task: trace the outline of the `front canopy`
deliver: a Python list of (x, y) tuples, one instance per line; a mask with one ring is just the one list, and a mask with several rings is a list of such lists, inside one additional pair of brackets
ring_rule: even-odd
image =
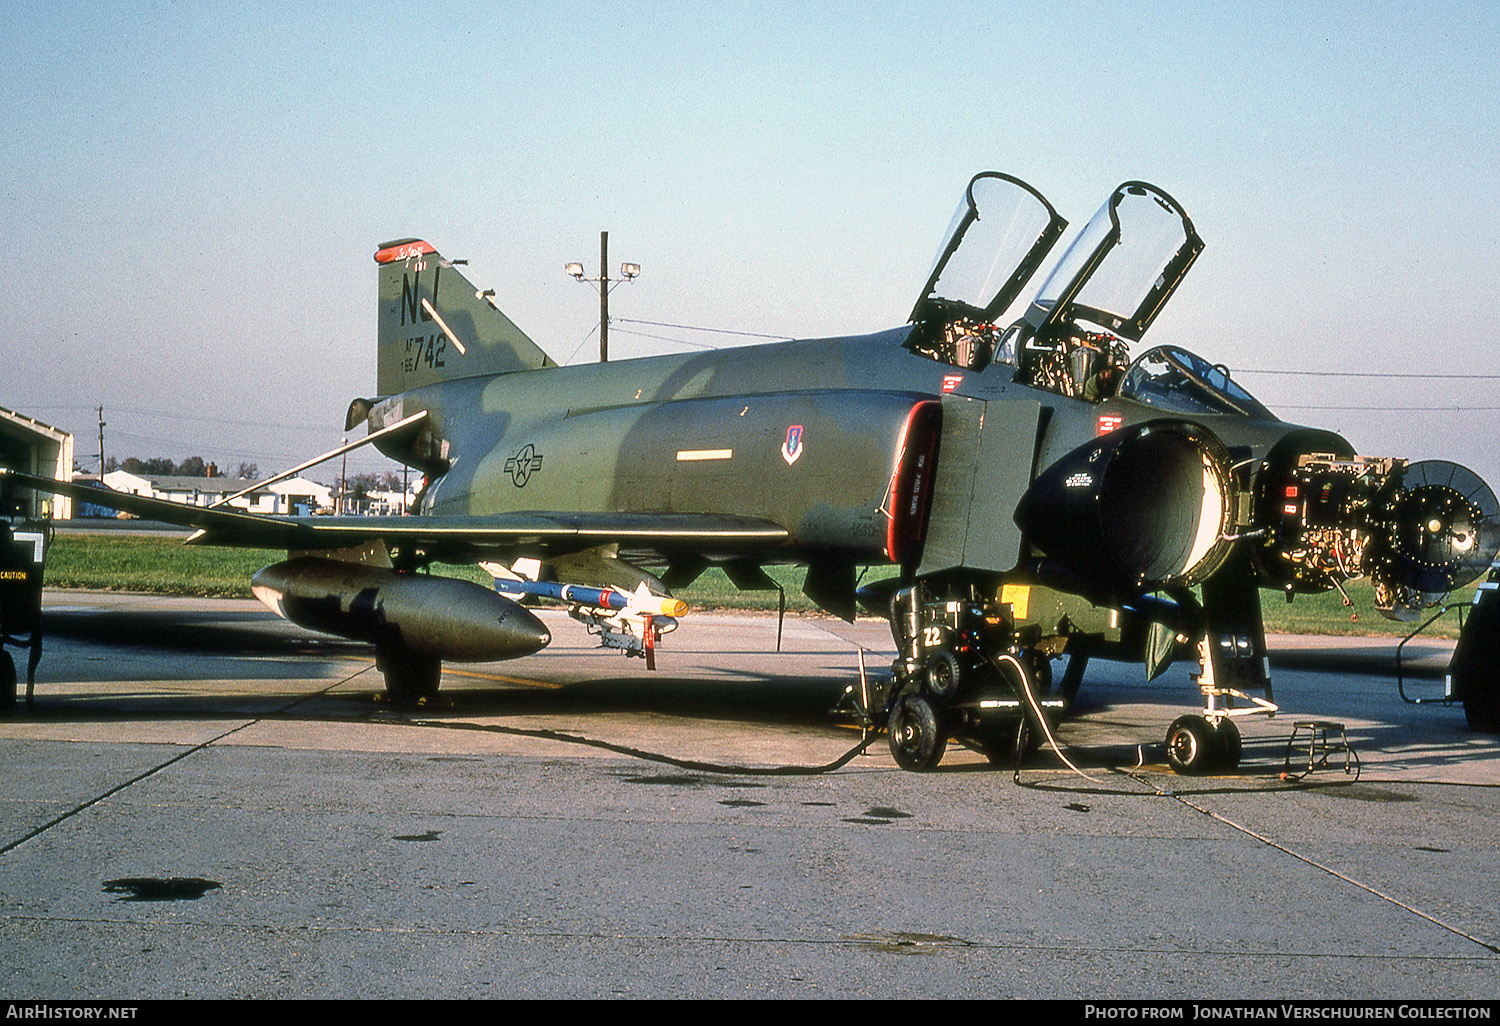
[(1067, 224), (1040, 193), (1019, 179), (995, 172), (984, 172), (972, 178), (957, 211), (927, 283), (910, 317), (915, 322), (964, 319), (989, 322), (1002, 313), (1017, 297), (1058, 239)]

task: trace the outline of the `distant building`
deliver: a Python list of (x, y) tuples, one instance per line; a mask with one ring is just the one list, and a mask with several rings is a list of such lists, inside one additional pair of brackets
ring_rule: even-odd
[(403, 492), (399, 490), (371, 490), (366, 495), (359, 512), (371, 515), (394, 516), (403, 515), (415, 509), (415, 491)]
[[(19, 471), (63, 481), (71, 480), (74, 451), (74, 440), (71, 434), (10, 410), (0, 408), (0, 463)], [(36, 495), (27, 490), (25, 515), (34, 516), (50, 514), (55, 517), (65, 519), (72, 517), (72, 500), (64, 496)]]
[(113, 490), (202, 507), (215, 505), (227, 497), (249, 489), (246, 494), (230, 501), (229, 507), (257, 513), (310, 515), (329, 508), (333, 505), (333, 490), (314, 481), (296, 477), (259, 487), (255, 480), (221, 477), (195, 477), (137, 474), (126, 471), (114, 471), (105, 475), (104, 482)]

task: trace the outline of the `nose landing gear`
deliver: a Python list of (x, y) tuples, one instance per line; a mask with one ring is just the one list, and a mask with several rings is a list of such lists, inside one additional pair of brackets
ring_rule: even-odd
[(1241, 758), (1242, 744), (1240, 732), (1232, 720), (1225, 716), (1216, 723), (1201, 715), (1185, 715), (1174, 721), (1168, 731), (1165, 744), (1168, 763), (1175, 772), (1185, 775), (1199, 775), (1221, 769), (1234, 769)]

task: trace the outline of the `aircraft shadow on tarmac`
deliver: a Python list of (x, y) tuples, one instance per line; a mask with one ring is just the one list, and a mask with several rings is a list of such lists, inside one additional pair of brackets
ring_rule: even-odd
[[(1327, 720), (1346, 723), (1347, 740), (1363, 761), (1363, 777), (1374, 778), (1393, 765), (1422, 773), (1500, 759), (1500, 735), (1472, 731), (1465, 725), (1462, 704), (1417, 706), (1400, 702), (1393, 668), (1358, 666), (1359, 689), (1337, 694), (1286, 676), (1276, 697), (1284, 706), (1272, 720), (1254, 716), (1243, 722), (1244, 762), (1236, 775), (1255, 776), (1281, 771), (1296, 721)], [(1181, 706), (1189, 703), (1195, 690), (1189, 682), (1174, 683), (1166, 677), (1144, 683), (1117, 664), (1092, 669), (1072, 711), (1072, 720), (1086, 720), (1095, 728), (1111, 728), (1116, 733), (1142, 732), (1148, 762), (1154, 745), (1159, 754), (1162, 739), (1156, 735), (1155, 724), (1143, 729), (1140, 705)], [(1135, 746), (1114, 744), (1091, 746), (1082, 741), (1079, 752), (1068, 757), (1080, 766), (1131, 766), (1138, 758)], [(1350, 673), (1351, 665), (1335, 656), (1319, 653), (1288, 661), (1284, 668)], [(1292, 772), (1306, 764), (1308, 734), (1304, 729), (1290, 755)], [(1322, 768), (1314, 776), (1325, 783), (1342, 774), (1341, 756), (1337, 768)], [(1060, 733), (1066, 738), (1077, 738), (1065, 722)], [(1438, 693), (1433, 681), (1425, 681), (1426, 694)], [(1434, 677), (1433, 672), (1420, 670), (1414, 676)]]
[[(711, 679), (654, 674), (648, 677), (604, 676), (552, 686), (493, 683), (485, 677), (516, 672), (513, 664), (451, 667), (437, 700), (412, 710), (388, 704), (368, 645), (305, 633), (261, 612), (44, 611), (43, 633), (50, 639), (145, 652), (182, 660), (201, 654), (215, 657), (211, 671), (193, 659), (195, 675), (247, 682), (244, 691), (203, 693), (107, 692), (89, 696), (48, 694), (45, 655), (38, 673), (36, 716), (50, 719), (107, 720), (121, 717), (175, 719), (204, 715), (363, 718), (393, 714), (418, 718), (569, 716), (628, 714), (674, 716), (688, 719), (843, 731), (853, 720), (831, 713), (853, 674), (834, 671), (825, 676), (777, 673), (774, 656), (760, 670), (721, 669)], [(1163, 680), (1148, 684), (1107, 672), (1093, 675), (1079, 696), (1074, 716), (1142, 735), (1138, 742), (1079, 743), (1068, 755), (1081, 768), (1124, 768), (1160, 760), (1158, 731), (1144, 729), (1129, 709), (1144, 703), (1179, 705), (1192, 695), (1191, 685)], [(1500, 737), (1471, 733), (1451, 718), (1405, 706), (1401, 721), (1350, 724), (1349, 739), (1361, 753), (1399, 752), (1401, 765), (1411, 768), (1438, 768), (1500, 757)], [(1272, 736), (1245, 737), (1245, 763), (1234, 776), (1261, 777), (1279, 771), (1294, 716), (1288, 713), (1274, 722), (1286, 724)], [(129, 678), (130, 668), (107, 660), (75, 661), (70, 680), (101, 684)], [(332, 695), (313, 696), (306, 690), (266, 685), (283, 680), (335, 681), (347, 676), (353, 662), (372, 666)], [(1036, 766), (1058, 765), (1055, 756), (1043, 751)], [(1065, 723), (1059, 733), (1066, 742), (1075, 730)], [(177, 671), (165, 679), (191, 679)]]
[[(243, 715), (251, 705), (260, 713), (310, 697), (306, 689), (266, 688), (266, 682), (289, 680), (336, 680), (349, 674), (351, 661), (372, 667), (335, 694), (318, 697), (318, 714), (357, 717), (378, 712), (425, 716), (516, 716), (636, 713), (752, 723), (833, 727), (842, 721), (829, 714), (848, 682), (841, 677), (790, 676), (773, 671), (725, 670), (708, 679), (653, 674), (649, 677), (603, 677), (548, 687), (490, 682), (485, 677), (516, 672), (510, 664), (451, 667), (438, 698), (417, 708), (399, 708), (387, 702), (369, 645), (312, 635), (259, 612), (207, 613), (122, 610), (89, 612), (49, 611), (44, 614), (43, 632), (48, 640), (161, 655), (170, 668), (148, 680), (188, 679), (179, 665), (183, 659), (196, 675), (246, 683), (243, 692), (183, 693), (102, 693), (87, 696), (48, 694), (46, 654), (38, 670), (36, 713), (50, 718), (177, 717), (208, 714)], [(74, 659), (66, 676), (74, 682), (103, 684), (131, 677), (133, 668), (117, 660)], [(211, 665), (191, 657), (212, 656)]]
[(446, 714), (488, 716), (567, 714), (650, 713), (710, 720), (792, 725), (830, 725), (843, 722), (829, 713), (841, 696), (846, 682), (821, 677), (764, 675), (739, 674), (733, 680), (671, 677), (658, 675), (650, 678), (605, 677), (570, 683), (554, 688), (455, 688), (446, 683), (432, 709)]
[(258, 655), (291, 655), (301, 653), (365, 653), (368, 647), (338, 638), (322, 638), (294, 629), (284, 631), (282, 622), (269, 614), (257, 612), (215, 612), (120, 610), (98, 611), (66, 611), (44, 610), (42, 621), (43, 638), (63, 638), (99, 644), (183, 652), (199, 652), (233, 656)]

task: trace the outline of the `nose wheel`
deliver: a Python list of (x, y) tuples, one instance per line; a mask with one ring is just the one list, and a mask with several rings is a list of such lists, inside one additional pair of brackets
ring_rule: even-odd
[(1174, 721), (1168, 731), (1165, 744), (1168, 763), (1175, 772), (1185, 775), (1200, 775), (1216, 770), (1232, 770), (1238, 766), (1242, 752), (1242, 740), (1239, 730), (1231, 719), (1224, 717), (1215, 725), (1206, 717), (1199, 715), (1185, 715)]

